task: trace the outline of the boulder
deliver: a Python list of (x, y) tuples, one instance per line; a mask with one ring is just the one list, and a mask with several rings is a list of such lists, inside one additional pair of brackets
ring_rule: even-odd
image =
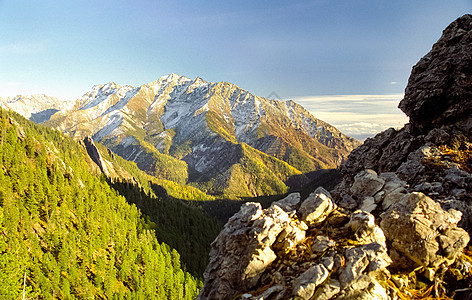
[(354, 178), (354, 182), (351, 187), (350, 190), (353, 195), (361, 195), (365, 197), (370, 197), (374, 196), (377, 192), (381, 190), (385, 183), (384, 179), (378, 177), (376, 171), (368, 169), (357, 174)]
[(340, 272), (339, 279), (341, 290), (352, 288), (353, 286), (357, 286), (361, 283), (365, 281), (365, 277), (369, 277), (374, 282), (379, 275), (386, 273), (386, 267), (390, 265), (391, 260), (387, 253), (387, 248), (378, 243), (370, 243), (362, 246), (349, 249), (346, 251), (345, 256), (346, 261), (345, 264)]
[(241, 208), (239, 212), (229, 219), (224, 228), (212, 244), (209, 263), (204, 274), (204, 286), (199, 295), (198, 299), (228, 299), (239, 293), (246, 291), (255, 286), (268, 265), (277, 258), (271, 247), (276, 241), (279, 234), (291, 226), (295, 226), (286, 212), (277, 206), (273, 206), (263, 211), (258, 203), (246, 203)]
[(331, 198), (331, 194), (323, 188), (319, 186), (314, 192), (310, 194), (308, 198), (304, 200), (299, 209), (298, 212), (300, 216), (300, 219), (308, 223), (315, 223), (323, 220), (335, 209), (335, 205)]
[(308, 269), (298, 277), (296, 279), (294, 282), (293, 293), (295, 300), (309, 300), (313, 296), (316, 287), (323, 283), (327, 278), (329, 273), (327, 269), (322, 265), (314, 265)]
[(277, 205), (278, 206), (286, 212), (290, 214), (291, 214), (295, 213), (300, 203), (300, 199), (301, 199), (300, 193), (292, 193), (282, 199), (272, 203), (271, 206)]
[(375, 224), (375, 217), (368, 212), (359, 210), (352, 213), (348, 225), (354, 233), (356, 237), (356, 240), (364, 244), (377, 243), (385, 247), (386, 247), (386, 239), (384, 234), (381, 228)]
[(400, 102), (399, 107), (409, 118), (413, 129), (420, 133), (426, 133), (433, 128), (449, 124), (455, 124), (459, 121), (471, 118), (472, 112), (472, 79), (472, 15), (467, 14), (450, 24), (444, 31), (440, 39), (433, 45), (432, 50), (413, 67), (405, 92), (404, 99)]
[(392, 205), (386, 212), (381, 215), (381, 219), (380, 226), (385, 234), (388, 241), (390, 241), (392, 248), (406, 256), (417, 265), (428, 267), (436, 267), (445, 262), (451, 262), (463, 249), (469, 241), (469, 237), (466, 231), (456, 226), (459, 220), (457, 211), (448, 212), (443, 210), (439, 204), (425, 195), (421, 193), (414, 192), (406, 195), (398, 202)]

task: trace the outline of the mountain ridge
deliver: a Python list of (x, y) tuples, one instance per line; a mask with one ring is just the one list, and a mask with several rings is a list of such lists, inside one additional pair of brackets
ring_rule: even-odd
[[(316, 170), (337, 167), (360, 142), (347, 136), (329, 124), (316, 118), (300, 105), (291, 100), (287, 101), (271, 100), (257, 96), (229, 82), (208, 82), (199, 77), (192, 79), (172, 73), (137, 87), (112, 82), (96, 85), (64, 110), (55, 112), (44, 124), (57, 129), (78, 140), (90, 135), (94, 141), (102, 143), (120, 156), (136, 162), (140, 168), (153, 175), (164, 179), (175, 180), (180, 176), (180, 183), (188, 183), (200, 187), (207, 187), (206, 191), (213, 194), (221, 194), (229, 182), (233, 182), (231, 167), (241, 164), (241, 148), (235, 146), (242, 143), (290, 165), (302, 173), (309, 173)], [(301, 176), (299, 182), (291, 185), (300, 187), (310, 180)], [(241, 196), (261, 196), (258, 194), (246, 194)], [(159, 164), (164, 161), (168, 164), (164, 167)], [(210, 180), (219, 176), (219, 182)]]

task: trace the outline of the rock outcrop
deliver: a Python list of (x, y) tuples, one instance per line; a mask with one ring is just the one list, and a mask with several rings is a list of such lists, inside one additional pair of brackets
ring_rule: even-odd
[(453, 125), (459, 122), (462, 129), (470, 131), (472, 127), (472, 99), (472, 15), (465, 15), (454, 22), (445, 29), (439, 41), (433, 46), (432, 50), (413, 67), (405, 92), (405, 96), (399, 107), (410, 117), (410, 123), (415, 132), (426, 134), (431, 130), (446, 125)]
[(298, 193), (292, 194), (266, 209), (255, 203), (248, 203), (242, 206), (240, 211), (231, 218), (212, 245), (209, 264), (204, 274), (205, 282), (198, 299), (298, 299), (327, 299), (333, 296), (341, 298), (364, 297), (371, 295), (387, 295), (388, 291), (379, 283), (389, 276), (386, 267), (392, 263), (387, 251), (385, 235), (375, 223), (373, 215), (362, 211), (357, 211), (349, 215), (333, 203), (331, 195), (324, 188), (319, 188), (302, 202)]
[(472, 223), (472, 15), (465, 15), (449, 25), (431, 51), (414, 67), (400, 107), (410, 118), (410, 123), (400, 130), (388, 129), (356, 148), (340, 168), (344, 179), (331, 193), (320, 187), (305, 199), (294, 193), (263, 210), (258, 204), (250, 203), (242, 207), (240, 212), (231, 218), (212, 246), (211, 262), (205, 273), (205, 283), (198, 299), (400, 299), (438, 297), (472, 297), (472, 253), (469, 245)]
[(84, 145), (90, 158), (91, 158), (94, 163), (96, 163), (104, 175), (108, 176), (110, 175), (105, 162), (95, 144), (91, 138), (87, 136), (83, 140)]
[[(367, 169), (380, 173), (391, 172), (406, 183), (402, 186), (409, 192), (423, 192), (441, 204), (444, 209), (454, 208), (462, 212), (461, 226), (471, 231), (472, 217), (472, 138), (472, 58), (472, 15), (465, 15), (455, 21), (445, 29), (442, 36), (429, 53), (413, 68), (404, 98), (398, 106), (410, 117), (410, 123), (400, 130), (389, 129), (368, 140), (352, 152), (348, 159), (340, 168), (344, 179), (333, 194), (340, 202), (351, 194), (355, 201), (351, 201), (352, 208), (359, 207), (364, 202), (350, 188), (352, 184), (356, 184), (356, 176)], [(345, 200), (344, 207), (348, 204)]]

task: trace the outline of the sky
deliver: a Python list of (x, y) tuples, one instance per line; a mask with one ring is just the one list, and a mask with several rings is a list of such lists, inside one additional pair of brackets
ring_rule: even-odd
[(192, 78), (199, 76), (210, 82), (228, 81), (259, 96), (275, 95), (281, 99), (293, 99), (308, 108), (313, 115), (332, 124), (351, 135), (360, 138), (371, 135), (389, 126), (399, 126), (408, 120), (396, 107), (403, 94), (412, 66), (430, 50), (448, 24), (464, 14), (472, 11), (472, 1), (418, 0), (377, 0), (251, 1), (247, 0), (235, 1), (81, 0), (0, 0), (0, 97), (42, 93), (64, 99), (74, 100), (90, 90), (93, 85), (112, 81), (119, 84), (137, 86), (151, 82), (164, 75), (174, 73)]

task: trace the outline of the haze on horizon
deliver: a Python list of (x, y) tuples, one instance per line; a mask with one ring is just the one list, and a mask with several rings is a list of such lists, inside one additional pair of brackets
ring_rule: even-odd
[(199, 76), (208, 81), (228, 81), (259, 96), (266, 97), (274, 93), (283, 99), (293, 99), (307, 108), (314, 116), (330, 123), (349, 135), (362, 139), (388, 127), (399, 127), (408, 119), (396, 108), (405, 88), (412, 66), (429, 51), (447, 25), (460, 16), (471, 11), (472, 2), (468, 0), (448, 1), (435, 0), (405, 1), (377, 1), (322, 0), (290, 2), (284, 1), (153, 1), (149, 0), (57, 1), (0, 0), (0, 25), (2, 29), (0, 44), (0, 97), (42, 93), (60, 98), (73, 100), (90, 90), (93, 85), (111, 81), (124, 85), (138, 86), (153, 81), (166, 74), (175, 73), (192, 78)]

